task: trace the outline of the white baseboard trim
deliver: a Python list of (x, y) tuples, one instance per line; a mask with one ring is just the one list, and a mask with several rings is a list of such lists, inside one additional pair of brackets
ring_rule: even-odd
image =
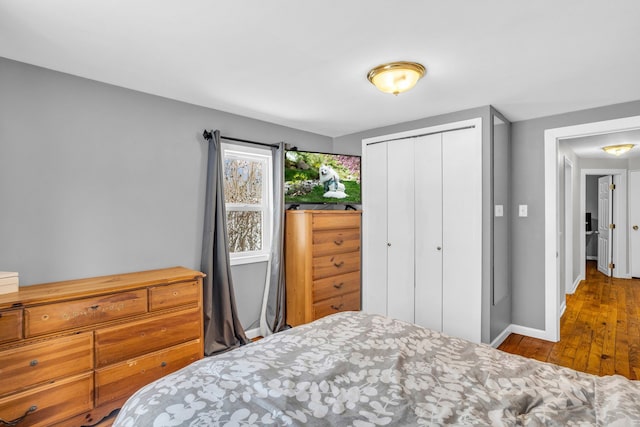
[(490, 345), (494, 348), (496, 348), (501, 345), (511, 332), (511, 326), (513, 325), (510, 325), (502, 331), (491, 343)]
[(566, 298), (565, 301), (562, 302), (560, 309), (560, 316), (561, 318), (566, 310)]
[(248, 330), (245, 331), (245, 335), (250, 339), (253, 339), (259, 336), (261, 336), (260, 329), (261, 328), (256, 328)]
[(571, 287), (566, 293), (569, 294), (574, 294), (583, 278), (579, 275), (574, 282)]
[(546, 331), (538, 329), (512, 324), (511, 326), (511, 332), (539, 339), (548, 340)]
[(586, 256), (586, 259), (589, 260), (593, 260), (597, 261), (597, 256)]

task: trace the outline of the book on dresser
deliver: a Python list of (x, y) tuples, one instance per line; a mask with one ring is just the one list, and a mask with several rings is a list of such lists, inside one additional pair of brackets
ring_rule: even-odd
[(315, 210), (290, 210), (286, 212), (285, 235), (286, 303), (287, 315), (287, 323), (292, 326), (303, 324), (340, 311), (360, 310), (361, 302), (361, 211)]
[(90, 426), (98, 423), (117, 409), (139, 388), (203, 357), (202, 273), (181, 267), (164, 269), (20, 287), (17, 293), (0, 295), (0, 420), (0, 425), (49, 426)]

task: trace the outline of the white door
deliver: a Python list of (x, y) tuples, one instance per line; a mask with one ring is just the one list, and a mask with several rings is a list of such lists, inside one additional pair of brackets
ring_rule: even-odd
[(629, 214), (630, 234), (630, 263), (631, 261), (630, 271), (632, 277), (640, 278), (640, 171), (631, 171), (629, 174)]
[(387, 193), (387, 216), (388, 253), (387, 315), (394, 318), (414, 323), (414, 253), (414, 244), (415, 240), (414, 223), (415, 180), (414, 167), (414, 138), (388, 142), (387, 155), (388, 184)]
[(415, 324), (442, 332), (442, 246), (443, 242), (442, 229), (442, 217), (443, 213), (442, 198), (442, 134), (432, 134), (415, 139), (415, 155), (414, 159), (415, 169), (415, 277)]
[(481, 342), (482, 274), (482, 147), (481, 138), (477, 129), (464, 129), (442, 133), (443, 207), (442, 231), (443, 235), (443, 283), (443, 332), (475, 342)]
[(612, 215), (612, 204), (613, 200), (611, 187), (613, 182), (611, 175), (598, 178), (598, 243), (597, 266), (599, 271), (606, 275), (610, 275), (611, 271), (608, 264), (612, 262), (611, 252), (612, 244), (612, 237), (611, 239), (612, 230), (610, 227)]
[(387, 143), (376, 143), (366, 146), (366, 161), (363, 165), (362, 176), (362, 182), (366, 183), (363, 187), (363, 200), (366, 204), (363, 214), (363, 285), (362, 290), (363, 310), (375, 314), (387, 315), (387, 303), (386, 299), (388, 274), (387, 269), (387, 253), (388, 249), (387, 224)]

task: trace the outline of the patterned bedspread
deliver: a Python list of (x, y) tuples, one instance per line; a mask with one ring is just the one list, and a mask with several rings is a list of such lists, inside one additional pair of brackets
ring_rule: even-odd
[(410, 324), (380, 316), (347, 311), (272, 336), (221, 355), (204, 359), (144, 387), (127, 401), (115, 422), (114, 427), (163, 426), (252, 426), (256, 425), (365, 426), (452, 425), (533, 426), (546, 425), (579, 426), (601, 425), (614, 426), (640, 425), (640, 383), (619, 376), (599, 377), (501, 352), (485, 345), (477, 345)]

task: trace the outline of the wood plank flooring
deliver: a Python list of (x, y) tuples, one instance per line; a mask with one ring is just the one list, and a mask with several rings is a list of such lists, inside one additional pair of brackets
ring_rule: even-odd
[(587, 261), (586, 281), (581, 282), (575, 294), (567, 296), (567, 308), (561, 320), (561, 340), (555, 343), (514, 334), (510, 335), (498, 348), (504, 351), (598, 375), (606, 375), (619, 374), (634, 380), (640, 380), (640, 279), (612, 279), (600, 273), (597, 269), (594, 261)]

